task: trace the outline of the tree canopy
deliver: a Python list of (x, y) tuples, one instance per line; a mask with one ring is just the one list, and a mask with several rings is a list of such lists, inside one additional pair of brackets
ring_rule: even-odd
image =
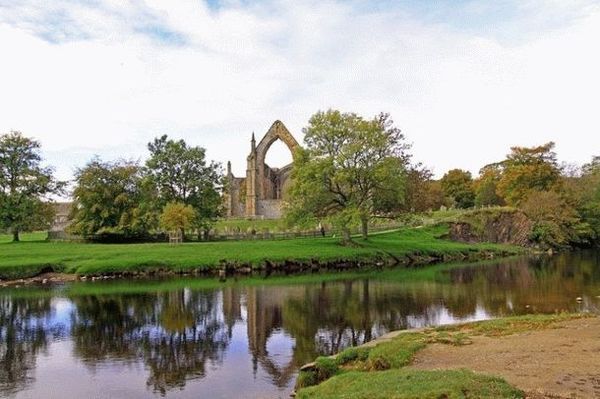
[(554, 151), (555, 143), (550, 142), (543, 145), (535, 147), (512, 147), (511, 152), (504, 161), (501, 162), (502, 171), (502, 175), (498, 183), (498, 191), (509, 205), (517, 206), (525, 200), (532, 191), (547, 191), (553, 189), (559, 182), (561, 174), (556, 155)]
[(475, 193), (475, 206), (491, 206), (504, 205), (504, 200), (498, 193), (498, 184), (502, 175), (500, 167), (496, 164), (484, 166), (480, 171), (478, 179), (474, 181)]
[(148, 144), (150, 156), (146, 163), (146, 172), (150, 181), (156, 188), (158, 195), (158, 202), (161, 207), (170, 202), (180, 202), (193, 207), (196, 213), (196, 217), (192, 224), (197, 228), (208, 227), (212, 221), (222, 213), (222, 206), (221, 193), (223, 185), (223, 176), (220, 164), (212, 162), (208, 163), (205, 156), (205, 148), (188, 146), (184, 140), (170, 140), (166, 134)]
[(174, 231), (184, 231), (191, 227), (196, 218), (196, 213), (193, 207), (179, 202), (169, 202), (163, 209), (160, 219), (160, 226), (167, 231), (173, 232)]
[(54, 179), (52, 167), (41, 167), (40, 142), (23, 136), (20, 132), (13, 131), (0, 137), (0, 228), (12, 231), (14, 241), (19, 241), (19, 233), (37, 228), (48, 227), (53, 217), (53, 211), (48, 202), (53, 194), (61, 194), (64, 187), (64, 183)]
[(70, 228), (73, 233), (80, 234), (86, 237), (102, 235), (121, 235), (126, 238), (141, 236), (156, 226), (156, 216), (149, 211), (146, 204), (150, 196), (145, 194), (144, 190), (142, 169), (137, 163), (128, 161), (105, 162), (95, 157), (85, 166), (77, 170), (75, 174), (75, 187), (73, 191), (74, 205), (72, 211), (72, 223)]
[(390, 210), (403, 201), (405, 173), (409, 157), (407, 151), (409, 147), (399, 129), (395, 127), (389, 115), (383, 114), (368, 120), (353, 113), (345, 113), (335, 110), (329, 110), (325, 112), (318, 112), (311, 117), (307, 127), (303, 129), (305, 148), (299, 150), (295, 159), (290, 192), (290, 205), (287, 210), (287, 217), (295, 221), (315, 218), (328, 218), (341, 230), (344, 242), (350, 242), (350, 227), (355, 224), (361, 224), (364, 239), (368, 234), (368, 218), (377, 212)]
[(473, 180), (470, 172), (459, 169), (452, 169), (443, 176), (440, 182), (445, 195), (449, 198), (456, 207), (465, 209), (473, 206), (474, 204), (475, 194), (473, 188)]

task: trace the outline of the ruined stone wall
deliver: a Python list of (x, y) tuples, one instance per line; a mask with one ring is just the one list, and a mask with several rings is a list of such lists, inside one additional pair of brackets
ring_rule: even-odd
[(282, 217), (282, 213), (283, 201), (276, 199), (267, 199), (263, 200), (258, 200), (258, 210), (259, 214), (265, 219), (277, 219)]
[(228, 197), (226, 201), (226, 205), (228, 209), (228, 217), (245, 217), (245, 199), (244, 201), (246, 184), (245, 178), (234, 178), (236, 177), (230, 179)]
[[(231, 162), (228, 163), (228, 176), (231, 183), (228, 194), (229, 198), (224, 202), (228, 209), (228, 217), (267, 218), (281, 218), (282, 201), (289, 186), (289, 181), (292, 165), (288, 165), (280, 169), (276, 168), (270, 168), (265, 162), (265, 156), (271, 146), (275, 141), (280, 140), (288, 147), (293, 157), (299, 146), (297, 142), (281, 121), (275, 121), (260, 142), (256, 144), (254, 132), (251, 139), (251, 151), (247, 158), (246, 179), (235, 178), (231, 172)], [(245, 186), (244, 196), (241, 194)], [(239, 203), (243, 204), (240, 210)]]

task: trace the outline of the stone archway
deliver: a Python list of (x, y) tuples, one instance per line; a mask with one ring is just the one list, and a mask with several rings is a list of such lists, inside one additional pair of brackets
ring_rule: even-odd
[(292, 158), (295, 156), (295, 152), (299, 146), (299, 144), (282, 122), (278, 120), (275, 121), (256, 147), (257, 163), (260, 165), (265, 163), (265, 157), (271, 146), (275, 141), (280, 140), (286, 145), (292, 154)]
[(248, 164), (246, 180), (246, 216), (254, 217), (259, 216), (270, 218), (279, 217), (281, 212), (281, 201), (283, 193), (283, 188), (291, 170), (291, 164), (279, 169), (271, 168), (265, 164), (265, 158), (267, 153), (271, 146), (275, 141), (280, 140), (288, 147), (294, 157), (299, 144), (282, 122), (277, 119), (272, 125), (257, 146), (253, 135), (252, 139), (251, 152), (248, 158)]

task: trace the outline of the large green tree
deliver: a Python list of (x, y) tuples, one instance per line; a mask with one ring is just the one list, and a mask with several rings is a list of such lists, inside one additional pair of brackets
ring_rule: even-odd
[(142, 169), (137, 163), (128, 161), (105, 162), (95, 157), (85, 166), (77, 170), (75, 174), (75, 187), (73, 191), (74, 205), (72, 211), (71, 231), (84, 236), (115, 235), (130, 238), (142, 236), (157, 226), (157, 214), (152, 211), (151, 201), (152, 193), (148, 187), (144, 185), (144, 178), (142, 174)]
[(493, 165), (488, 165), (482, 168), (479, 173), (479, 178), (474, 182), (475, 192), (475, 205), (480, 206), (493, 206), (504, 205), (504, 200), (498, 193), (497, 187), (502, 175), (502, 171), (498, 164), (491, 164)]
[(560, 180), (561, 172), (554, 149), (555, 144), (552, 141), (543, 145), (535, 147), (512, 147), (511, 152), (504, 161), (500, 163), (502, 170), (502, 175), (497, 186), (498, 192), (506, 201), (509, 205), (518, 206), (534, 191), (546, 191), (555, 189)]
[(593, 232), (593, 239), (596, 243), (600, 242), (600, 156), (595, 156), (590, 163), (586, 164), (582, 167), (582, 174), (577, 183), (579, 196), (576, 206), (584, 222), (588, 224)]
[(368, 238), (368, 219), (376, 213), (389, 211), (403, 201), (405, 173), (408, 162), (407, 145), (402, 134), (387, 114), (382, 114), (372, 119), (367, 120), (353, 113), (345, 113), (335, 110), (329, 110), (325, 112), (318, 112), (311, 117), (307, 127), (303, 129), (305, 148), (298, 150), (294, 163), (287, 218), (295, 221), (319, 218), (328, 218), (340, 229), (344, 243), (350, 242), (350, 227), (355, 224), (361, 224), (363, 237)]
[(50, 197), (54, 194), (58, 195), (62, 193), (64, 183), (56, 180), (53, 175), (52, 167), (41, 167), (40, 142), (23, 136), (20, 132), (14, 131), (0, 136), (0, 228), (6, 229), (12, 232), (13, 241), (19, 241), (19, 232), (41, 227), (47, 227), (51, 222), (53, 213), (48, 204)]
[(444, 193), (452, 202), (456, 207), (464, 209), (472, 207), (474, 205), (475, 195), (471, 173), (460, 169), (452, 169), (445, 174), (440, 181)]
[(151, 155), (146, 163), (146, 172), (151, 183), (155, 186), (158, 193), (157, 205), (161, 208), (170, 202), (179, 202), (193, 207), (196, 213), (194, 228), (208, 228), (213, 221), (222, 214), (222, 203), (221, 194), (224, 180), (220, 164), (213, 162), (207, 162), (204, 148), (195, 146), (188, 146), (184, 140), (170, 140), (166, 134), (147, 145)]

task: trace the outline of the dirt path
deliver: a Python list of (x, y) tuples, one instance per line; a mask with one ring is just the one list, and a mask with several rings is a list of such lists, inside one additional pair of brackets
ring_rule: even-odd
[(495, 338), (483, 337), (475, 337), (471, 345), (457, 347), (439, 344), (430, 345), (418, 353), (411, 367), (419, 369), (434, 369), (467, 368), (475, 371), (504, 377), (510, 383), (527, 392), (530, 398), (600, 398), (600, 318), (584, 318), (561, 323), (556, 325), (561, 327)]

